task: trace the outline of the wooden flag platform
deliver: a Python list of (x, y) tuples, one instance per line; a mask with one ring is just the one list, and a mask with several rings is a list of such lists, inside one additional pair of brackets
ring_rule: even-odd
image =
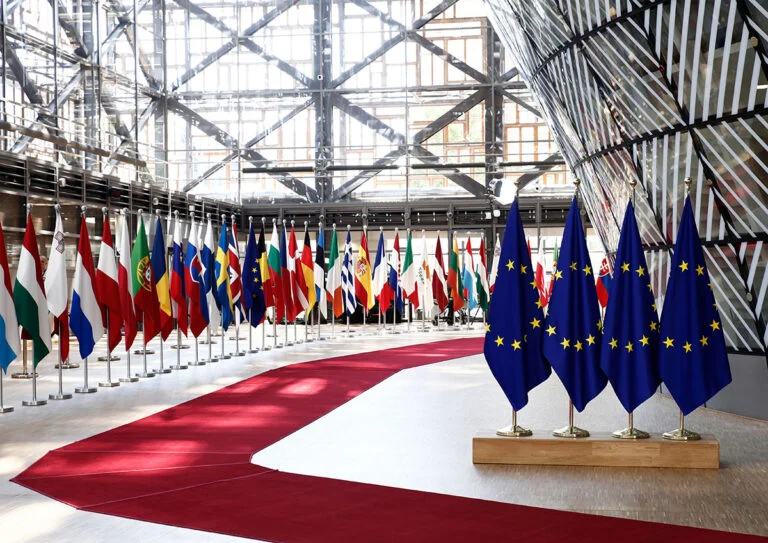
[(570, 439), (553, 437), (549, 432), (541, 431), (529, 437), (515, 438), (498, 436), (495, 431), (481, 430), (473, 439), (473, 463), (480, 464), (543, 465), (567, 466), (634, 467), (674, 468), (698, 468), (719, 469), (719, 442), (711, 435), (702, 435), (699, 441), (673, 441), (664, 439), (659, 435), (653, 435), (647, 439), (634, 440), (614, 438), (609, 434), (595, 434), (587, 438)]

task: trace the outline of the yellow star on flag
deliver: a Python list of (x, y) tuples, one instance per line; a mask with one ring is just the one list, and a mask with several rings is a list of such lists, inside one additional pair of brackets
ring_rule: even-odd
[(712, 324), (711, 322), (710, 326), (714, 332), (715, 331), (718, 330), (720, 326), (720, 323), (713, 319)]
[(640, 342), (642, 345), (643, 346), (648, 346), (649, 342), (649, 338), (644, 335), (643, 335), (640, 340)]
[(555, 280), (562, 279), (562, 272), (561, 270), (557, 270), (555, 273), (554, 278)]
[(618, 344), (617, 340), (614, 338), (613, 337), (609, 343), (609, 344), (613, 350), (614, 349), (617, 348)]
[(670, 348), (674, 346), (674, 341), (672, 338), (668, 337), (663, 341), (663, 342), (666, 347), (666, 348)]
[(512, 344), (514, 350), (519, 350), (521, 347), (521, 342), (517, 340), (514, 340)]
[(549, 336), (555, 335), (556, 333), (556, 327), (551, 325), (547, 328), (546, 332), (547, 332)]
[(708, 344), (708, 339), (706, 336), (702, 335), (701, 339), (699, 340), (702, 346), (707, 346)]
[(651, 331), (657, 331), (658, 325), (659, 324), (655, 321), (651, 321), (650, 325), (649, 326)]
[(541, 309), (543, 306), (543, 305), (540, 299), (538, 299), (537, 298), (536, 303), (537, 308)]
[(632, 352), (633, 350), (633, 346), (632, 342), (628, 342), (628, 343), (625, 347), (625, 348), (627, 351), (628, 352)]
[(491, 329), (490, 324), (486, 323), (485, 326), (485, 333), (490, 332)]
[(520, 269), (520, 273), (522, 274), (526, 274), (527, 272), (527, 266), (525, 265), (521, 265)]
[(630, 271), (630, 264), (625, 262), (623, 264), (622, 262), (621, 268), (622, 272), (625, 272)]
[(495, 342), (497, 346), (502, 346), (503, 344), (503, 339), (501, 336), (497, 336)]
[(570, 269), (571, 271), (575, 271), (577, 268), (577, 264), (576, 262), (572, 262), (570, 265)]
[(513, 270), (514, 268), (514, 261), (510, 260), (508, 260), (508, 262), (506, 265), (507, 269), (509, 270)]
[(684, 272), (688, 270), (688, 264), (686, 261), (682, 261), (679, 267), (682, 272)]
[(703, 266), (699, 265), (696, 269), (697, 275), (701, 276), (702, 275), (704, 274), (704, 270)]
[(561, 343), (561, 344), (565, 350), (567, 348), (570, 346), (570, 341), (566, 338), (565, 337)]
[(588, 265), (587, 264), (583, 270), (582, 270), (585, 274), (585, 276), (589, 275), (591, 272), (592, 271), (590, 266)]
[(575, 347), (577, 351), (581, 351), (583, 347), (583, 344), (579, 341), (577, 341), (574, 346)]
[(636, 271), (636, 272), (638, 275), (638, 277), (641, 277), (645, 275), (645, 269), (641, 266), (639, 266)]
[(540, 325), (540, 320), (535, 318), (529, 323), (531, 324), (533, 328), (538, 328)]
[(691, 344), (688, 342), (686, 342), (683, 347), (686, 353), (687, 353), (691, 352), (692, 348), (692, 344)]
[(532, 287), (533, 289), (537, 289), (538, 287), (535, 279), (529, 283)]
[(586, 339), (588, 345), (593, 345), (595, 342), (595, 338), (591, 333)]

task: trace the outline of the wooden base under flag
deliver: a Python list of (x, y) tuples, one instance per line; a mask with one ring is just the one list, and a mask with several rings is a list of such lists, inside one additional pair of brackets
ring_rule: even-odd
[(653, 433), (647, 440), (617, 439), (610, 434), (593, 434), (589, 437), (580, 439), (559, 439), (543, 431), (522, 439), (498, 436), (495, 430), (481, 430), (473, 439), (473, 464), (543, 465), (570, 466), (631, 467), (682, 468), (696, 468), (719, 469), (719, 442), (711, 435), (702, 435), (699, 441), (671, 441)]

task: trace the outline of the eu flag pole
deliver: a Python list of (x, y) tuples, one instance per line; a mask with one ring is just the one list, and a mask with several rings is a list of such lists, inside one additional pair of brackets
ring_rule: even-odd
[(567, 217), (556, 270), (553, 276), (554, 287), (550, 298), (543, 347), (544, 355), (560, 378), (570, 397), (568, 426), (553, 432), (553, 436), (572, 438), (588, 437), (589, 433), (585, 430), (575, 427), (573, 423), (573, 407), (580, 411), (606, 387), (607, 378), (600, 367), (600, 352), (602, 323), (599, 311), (594, 279), (577, 201), (579, 182), (577, 178), (575, 195)]
[[(686, 429), (684, 423), (684, 416), (692, 412), (731, 382), (731, 375), (722, 326), (712, 290), (704, 255), (691, 207), (690, 198), (687, 194), (674, 250), (660, 326), (659, 341), (659, 370), (662, 379), (680, 408), (680, 427), (663, 435), (665, 439), (687, 441), (700, 439), (699, 435)], [(686, 192), (690, 190), (691, 179), (686, 177)]]
[(601, 349), (601, 368), (607, 376), (618, 398), (628, 413), (628, 428), (612, 433), (614, 437), (625, 439), (648, 439), (649, 434), (634, 427), (633, 412), (637, 407), (653, 395), (661, 381), (658, 373), (657, 356), (659, 326), (652, 287), (636, 221), (633, 202), (636, 182), (632, 182), (632, 197), (626, 209), (616, 256), (615, 276), (610, 284), (604, 320), (604, 331)]
[(529, 391), (547, 379), (551, 373), (551, 367), (543, 355), (542, 342), (544, 327), (544, 317), (519, 212), (518, 199), (515, 198), (509, 213), (500, 255), (500, 267), (493, 295), (491, 299), (488, 314), (488, 322), (485, 327), (484, 355), (492, 373), (504, 392), (512, 407), (512, 425), (497, 431), (499, 435), (511, 437), (523, 437), (533, 435), (530, 430), (517, 425), (517, 412), (527, 404)]

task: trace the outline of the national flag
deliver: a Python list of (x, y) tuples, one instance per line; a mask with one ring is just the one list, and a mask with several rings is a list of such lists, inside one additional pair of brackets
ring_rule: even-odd
[(283, 234), (280, 241), (280, 275), (282, 283), (282, 290), (284, 298), (285, 308), (285, 315), (288, 322), (294, 322), (296, 317), (300, 311), (298, 308), (298, 300), (294, 300), (293, 283), (290, 270), (295, 267), (295, 254), (292, 258), (288, 251), (288, 234), (284, 221), (283, 228)]
[(447, 307), (449, 303), (444, 264), (443, 255), (441, 247), (440, 237), (438, 232), (434, 261), (435, 266), (432, 275), (432, 290), (433, 296), (439, 308), (440, 312), (444, 311)]
[(354, 314), (356, 307), (353, 262), (353, 256), (350, 231), (348, 228), (345, 245), (343, 263), (341, 270), (341, 287), (344, 313), (350, 316)]
[(551, 369), (543, 353), (542, 342), (545, 320), (533, 278), (531, 259), (526, 247), (525, 235), (516, 198), (508, 215), (503, 245), (498, 245), (502, 264), (498, 274), (493, 297), (490, 301), (484, 346), (485, 357), (491, 371), (514, 409), (520, 411), (528, 402), (528, 393), (550, 376)]
[(353, 265), (355, 276), (355, 293), (363, 308), (364, 314), (367, 314), (370, 309), (375, 305), (375, 298), (372, 289), (371, 282), (372, 282), (370, 261), (367, 241), (366, 230), (363, 228), (357, 260)]
[(409, 228), (407, 235), (407, 242), (405, 258), (403, 265), (403, 269), (401, 278), (401, 282), (404, 295), (417, 310), (420, 304), (417, 266), (413, 259), (412, 236)]
[(487, 312), (489, 308), (490, 292), (490, 288), (488, 282), (486, 263), (486, 253), (484, 240), (484, 236), (481, 238), (479, 251), (480, 255), (480, 260), (475, 271), (476, 280), (477, 302), (483, 311)]
[(382, 298), (386, 297), (385, 306), (385, 311), (388, 306), (394, 300), (395, 304), (395, 308), (401, 315), (405, 315), (405, 311), (402, 288), (400, 280), (400, 255), (399, 234), (396, 229), (393, 243), (393, 247), (390, 253), (389, 270), (389, 278), (384, 290), (385, 295)]
[(14, 305), (7, 251), (1, 221), (0, 223), (0, 366), (5, 374), (11, 362), (17, 358), (21, 351), (18, 323)]
[(471, 245), (471, 238), (468, 237), (467, 244), (466, 243), (464, 258), (462, 258), (462, 271), (461, 275), (464, 299), (468, 302), (469, 310), (471, 310), (477, 307), (477, 301), (475, 289), (474, 262)]
[(216, 293), (216, 297), (219, 302), (219, 307), (221, 311), (221, 326), (223, 330), (227, 330), (234, 320), (234, 311), (232, 294), (229, 279), (229, 246), (226, 219), (223, 215), (220, 236), (215, 258)]
[(627, 412), (631, 412), (653, 395), (661, 381), (658, 372), (658, 350), (659, 324), (656, 311), (652, 308), (655, 304), (650, 277), (635, 217), (634, 206), (630, 200), (625, 213), (616, 258), (620, 270), (611, 287), (610, 303), (605, 311), (601, 358), (601, 368), (608, 378), (617, 396)]
[(155, 235), (151, 255), (151, 264), (154, 281), (154, 288), (159, 304), (159, 313), (161, 336), (164, 340), (169, 337), (174, 328), (174, 323), (169, 286), (169, 276), (167, 270), (167, 258), (166, 253), (167, 249), (163, 234), (162, 221), (158, 214), (156, 222)]
[(310, 238), (307, 225), (305, 225), (304, 239), (301, 256), (301, 262), (304, 279), (306, 285), (308, 306), (306, 310), (307, 313), (311, 312), (317, 300), (317, 294), (314, 286), (315, 276), (315, 263), (313, 259)]
[(337, 241), (336, 229), (334, 224), (330, 247), (328, 272), (326, 279), (326, 291), (329, 299), (332, 303), (334, 317), (340, 317), (344, 311), (344, 303), (342, 291), (342, 260), (339, 256)]
[(36, 236), (30, 213), (28, 213), (25, 233), (21, 250), (13, 292), (17, 320), (23, 331), (32, 342), (33, 348), (33, 362), (35, 369), (38, 364), (51, 350), (51, 338), (46, 297)]
[[(600, 367), (600, 350), (602, 326), (588, 250), (576, 198), (574, 197), (567, 219), (562, 241), (560, 261), (553, 277), (554, 287), (549, 302), (549, 311), (546, 318), (546, 335), (544, 339), (544, 354), (564, 385), (576, 409), (581, 412), (591, 400), (601, 392), (607, 383), (607, 378)], [(531, 287), (536, 286), (532, 278)]]
[(229, 272), (230, 288), (232, 295), (233, 309), (237, 311), (239, 316), (242, 317), (242, 286), (241, 273), (242, 275), (239, 253), (239, 245), (237, 235), (235, 220), (233, 215), (232, 217), (231, 234), (229, 238), (228, 253), (229, 251)]
[(44, 283), (48, 309), (55, 318), (54, 330), (59, 336), (60, 361), (67, 361), (69, 354), (70, 343), (69, 330), (69, 315), (68, 310), (69, 294), (66, 265), (63, 222), (60, 212), (57, 208), (54, 233), (50, 249), (47, 268), (44, 275)]
[(125, 348), (127, 352), (132, 346), (136, 336), (138, 326), (136, 313), (132, 293), (132, 283), (131, 279), (132, 275), (131, 257), (130, 236), (126, 211), (122, 217), (118, 246), (119, 257), (118, 270), (118, 285), (122, 324), (125, 332)]
[(202, 277), (202, 269), (198, 247), (200, 236), (200, 225), (196, 224), (193, 216), (191, 220), (190, 231), (184, 256), (184, 284), (189, 301), (189, 330), (196, 339), (206, 328), (210, 321), (206, 299), (205, 289)]
[(170, 284), (170, 291), (172, 314), (176, 319), (179, 330), (186, 336), (188, 328), (188, 318), (187, 293), (185, 281), (184, 263), (184, 257), (182, 247), (181, 221), (177, 217), (175, 221), (175, 225), (173, 237), (173, 245), (172, 264)]
[(490, 292), (493, 293), (498, 272), (501, 250), (501, 245), (499, 237), (499, 234), (496, 234), (496, 238), (494, 248), (494, 252), (489, 280), (489, 284)]
[(261, 285), (263, 289), (266, 307), (275, 307), (275, 302), (273, 288), (269, 270), (268, 252), (267, 248), (264, 224), (264, 220), (262, 220), (258, 242), (259, 265), (259, 269), (261, 276)]
[[(154, 277), (143, 218), (139, 213), (137, 235), (131, 255), (131, 273), (132, 281), (131, 292), (137, 320), (141, 320), (143, 324), (144, 345), (160, 332), (160, 316), (159, 301), (156, 293)], [(123, 235), (128, 236), (127, 229)]]
[(243, 265), (242, 284), (242, 298), (243, 306), (246, 312), (246, 316), (253, 327), (257, 327), (263, 321), (266, 311), (266, 305), (260, 267), (260, 254), (258, 244), (256, 240), (254, 227), (251, 222), (248, 235)]
[(612, 280), (611, 272), (609, 262), (607, 256), (605, 256), (602, 261), (599, 272), (596, 284), (596, 288), (598, 300), (601, 306), (605, 308), (608, 304), (610, 288)]
[(429, 262), (429, 258), (425, 231), (422, 229), (422, 248), (420, 258), (420, 263), (417, 267), (417, 275), (419, 284), (420, 302), (423, 311), (431, 310), (434, 305), (434, 300), (432, 296), (431, 277)]
[(281, 236), (279, 237), (275, 220), (273, 223), (273, 228), (268, 253), (268, 267), (270, 280), (273, 294), (274, 294), (275, 322), (280, 323), (284, 318), (286, 306), (285, 295), (283, 291), (281, 261), (280, 247), (281, 243)]
[(459, 311), (464, 305), (462, 280), (460, 271), (459, 260), (459, 256), (457, 236), (454, 233), (452, 249), (449, 259), (448, 284), (450, 291), (450, 295), (453, 300), (453, 311)]
[(96, 277), (90, 243), (84, 214), (81, 218), (80, 231), (72, 290), (72, 307), (70, 315), (70, 326), (73, 333), (78, 339), (80, 356), (84, 359), (92, 353), (96, 343), (104, 334), (101, 309), (97, 300), (96, 291)]
[(108, 329), (108, 346), (110, 351), (116, 348), (121, 339), (123, 322), (120, 301), (120, 294), (118, 282), (118, 273), (114, 246), (108, 214), (104, 214), (103, 222), (102, 239), (100, 247), (96, 275), (96, 292), (98, 301), (102, 311), (103, 323)]
[(388, 310), (396, 296), (398, 285), (398, 274), (392, 263), (394, 258), (395, 247), (397, 247), (397, 261), (399, 264), (399, 235), (396, 228), (393, 243), (393, 248), (387, 261), (384, 265), (386, 270), (385, 275), (385, 282), (379, 296), (379, 303), (380, 311), (384, 313)]
[(549, 299), (548, 292), (545, 285), (544, 258), (543, 249), (543, 244), (540, 238), (539, 243), (535, 276), (536, 285), (539, 295), (541, 301), (542, 307), (547, 307)]
[(327, 302), (325, 286), (325, 265), (324, 242), (324, 233), (322, 225), (320, 223), (317, 237), (315, 257), (313, 271), (314, 269), (314, 285), (316, 298), (320, 313), (323, 318), (327, 318)]
[(371, 286), (375, 299), (379, 301), (380, 309), (381, 311), (381, 295), (384, 288), (388, 281), (388, 267), (385, 255), (385, 245), (383, 233), (383, 230), (380, 230), (380, 235), (377, 248), (372, 275), (372, 281)]
[(557, 269), (558, 262), (559, 256), (559, 248), (556, 240), (553, 255), (553, 260), (552, 271), (550, 274), (547, 296), (548, 302), (551, 301), (553, 289), (555, 281), (555, 276)]
[(308, 302), (306, 292), (306, 286), (301, 268), (300, 257), (293, 224), (292, 223), (288, 245), (287, 267), (290, 279), (291, 295), (293, 299), (294, 312), (289, 318), (290, 322), (294, 322), (297, 316), (308, 308)]
[(205, 294), (208, 313), (209, 323), (215, 327), (220, 325), (221, 321), (221, 315), (218, 306), (215, 269), (215, 262), (216, 247), (214, 244), (214, 235), (212, 222), (209, 213), (208, 217), (203, 246), (200, 252), (201, 277)]
[(722, 324), (715, 301), (703, 251), (691, 207), (690, 196), (686, 198), (673, 254), (660, 326), (659, 343), (659, 369), (661, 378), (685, 416), (709, 399), (732, 381)]

